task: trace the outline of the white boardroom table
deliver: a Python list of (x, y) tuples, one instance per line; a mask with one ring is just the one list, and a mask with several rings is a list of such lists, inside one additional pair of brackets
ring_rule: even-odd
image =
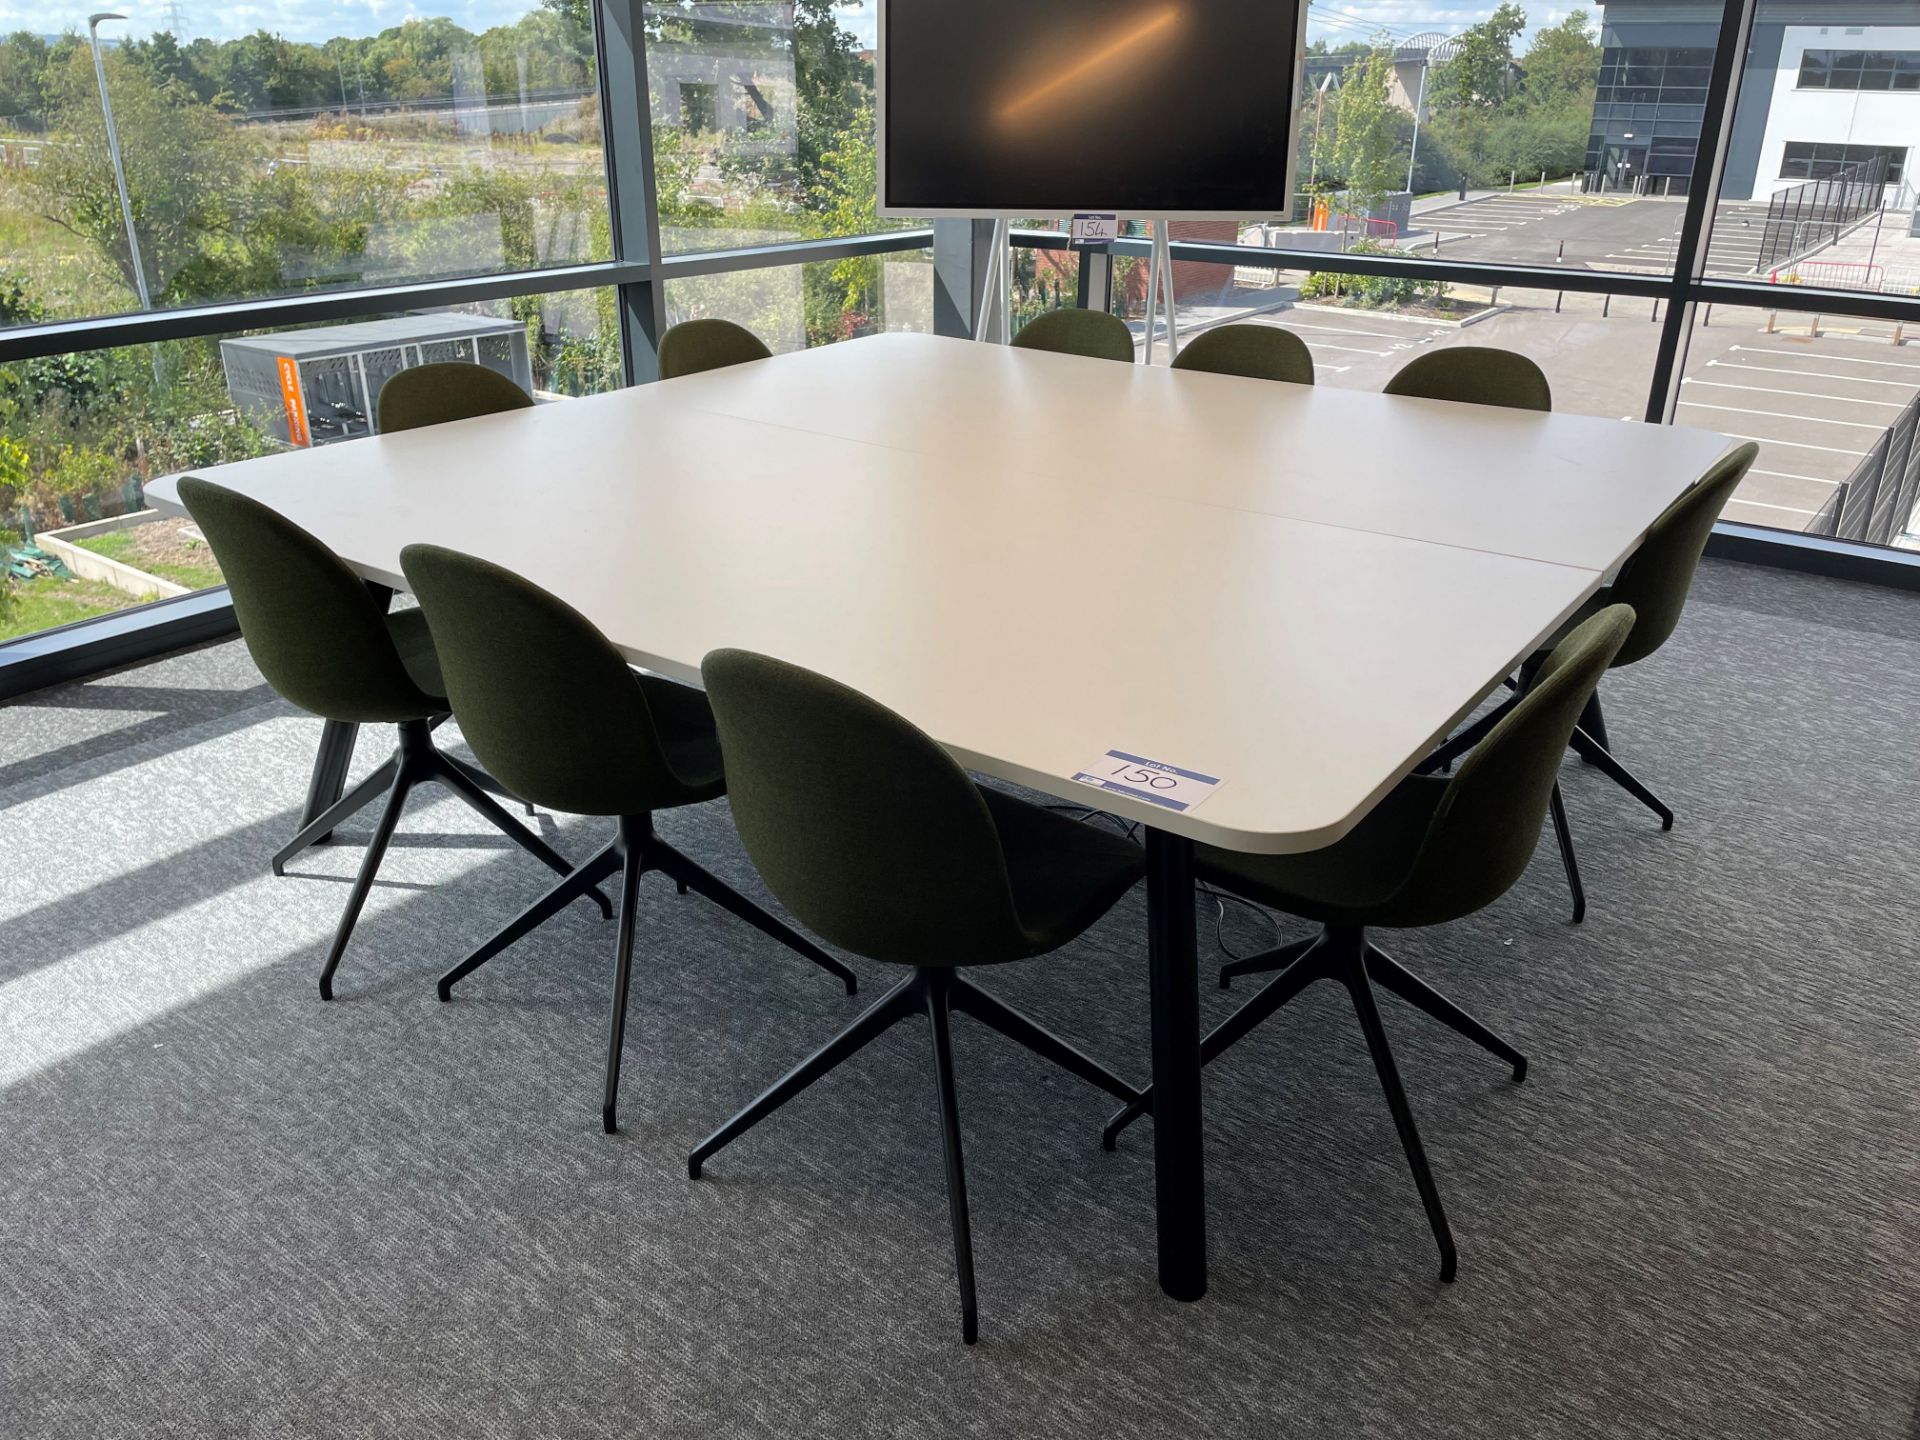
[[(201, 472), (275, 508), (320, 538), (368, 581), (401, 589), (400, 548), (424, 540), (481, 555), (512, 568), (579, 607), (635, 665), (697, 683), (702, 656), (720, 645), (759, 650), (834, 676), (906, 715), (973, 770), (1108, 810), (1146, 826), (1160, 1280), (1169, 1295), (1194, 1300), (1206, 1290), (1193, 842), (1259, 853), (1305, 852), (1334, 842), (1602, 584), (1659, 515), (1731, 446), (1716, 432), (1479, 407), (1160, 369), (901, 333), (878, 336), (576, 401), (235, 463)], [(1190, 811), (1086, 788), (1072, 777), (1112, 750), (1219, 780)], [(148, 491), (161, 506), (178, 508), (170, 479)]]

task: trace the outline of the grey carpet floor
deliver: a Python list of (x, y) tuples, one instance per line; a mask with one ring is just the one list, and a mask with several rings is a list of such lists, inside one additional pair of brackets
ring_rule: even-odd
[[(1445, 1287), (1363, 1046), (1341, 995), (1311, 992), (1207, 1073), (1212, 1292), (1188, 1306), (1156, 1292), (1148, 1128), (1101, 1152), (1102, 1099), (963, 1020), (956, 1044), (982, 1303), (982, 1344), (960, 1345), (925, 1033), (905, 1026), (687, 1181), (689, 1146), (854, 1011), (835, 983), (708, 905), (647, 879), (620, 1137), (600, 1134), (597, 1101), (613, 928), (582, 904), (437, 1003), (432, 977), (539, 891), (545, 872), (433, 791), (410, 814), (339, 978), (340, 1002), (322, 1006), (313, 979), (369, 821), (273, 880), (265, 858), (291, 827), (318, 726), (273, 700), (237, 645), (214, 647), (0, 709), (0, 1435), (9, 1440), (128, 1437), (538, 1436), (1909, 1437), (1920, 1435), (1920, 973), (1911, 908), (1920, 870), (1920, 597), (1710, 564), (1680, 636), (1658, 657), (1606, 684), (1616, 746), (1680, 811), (1672, 834), (1577, 762), (1564, 776), (1593, 902), (1576, 930), (1550, 844), (1512, 895), (1473, 920), (1388, 947), (1530, 1052), (1529, 1081), (1400, 1007), (1387, 1017), (1461, 1248), (1460, 1280)], [(1131, 1075), (1147, 1071), (1143, 905), (1137, 894), (1067, 953), (985, 976), (988, 985)], [(759, 894), (721, 804), (665, 820), (675, 843)], [(599, 843), (599, 823), (542, 815), (539, 826), (575, 857)], [(1224, 939), (1249, 950), (1272, 932), (1236, 913)], [(1206, 1020), (1240, 997), (1205, 991)]]

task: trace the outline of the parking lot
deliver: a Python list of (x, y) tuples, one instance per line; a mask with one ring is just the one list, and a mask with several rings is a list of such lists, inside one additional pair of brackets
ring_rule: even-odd
[[(1416, 212), (1404, 241), (1413, 251), (1447, 258), (1529, 264), (1562, 264), (1586, 269), (1669, 270), (1673, 267), (1684, 208), (1683, 198), (1594, 196), (1549, 189), (1481, 197)], [(1715, 274), (1751, 275), (1758, 260), (1766, 205), (1743, 202), (1719, 205), (1709, 240), (1708, 269)]]
[[(1806, 316), (1779, 315), (1771, 334), (1767, 311), (1720, 309), (1695, 329), (1689, 345), (1676, 421), (1760, 442), (1762, 456), (1726, 512), (1728, 519), (1801, 530), (1920, 389), (1920, 346), (1895, 344), (1889, 328), (1823, 321), (1815, 335)], [(1450, 345), (1498, 345), (1524, 352), (1542, 365), (1554, 387), (1556, 408), (1623, 419), (1644, 419), (1645, 388), (1660, 328), (1650, 301), (1565, 295), (1556, 314), (1554, 293), (1502, 291), (1500, 300), (1515, 307), (1461, 328), (1379, 312), (1290, 305), (1271, 292), (1265, 303), (1276, 308), (1238, 317), (1287, 329), (1308, 345), (1319, 383), (1378, 390), (1394, 372), (1420, 352)]]

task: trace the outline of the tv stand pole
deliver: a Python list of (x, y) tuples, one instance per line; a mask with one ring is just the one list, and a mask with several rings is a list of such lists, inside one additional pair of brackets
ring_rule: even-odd
[(1163, 308), (1166, 327), (1169, 358), (1177, 357), (1178, 349), (1176, 325), (1177, 319), (1168, 221), (1163, 218), (1151, 221), (1153, 229), (1146, 304), (1144, 363), (1153, 364), (1156, 326)]
[(1005, 344), (1012, 339), (1010, 291), (1010, 217), (994, 220), (983, 283), (980, 307), (973, 333), (975, 340)]

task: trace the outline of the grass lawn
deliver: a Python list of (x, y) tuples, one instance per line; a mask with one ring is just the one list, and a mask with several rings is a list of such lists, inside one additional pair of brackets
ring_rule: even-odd
[(138, 531), (121, 531), (73, 541), (78, 546), (131, 566), (145, 573), (169, 580), (191, 589), (204, 589), (224, 583), (222, 574), (215, 565), (171, 562), (150, 558), (143, 552)]
[(133, 597), (98, 582), (44, 577), (11, 584), (7, 605), (0, 612), (0, 641), (15, 639), (47, 629), (128, 608), (140, 602)]

